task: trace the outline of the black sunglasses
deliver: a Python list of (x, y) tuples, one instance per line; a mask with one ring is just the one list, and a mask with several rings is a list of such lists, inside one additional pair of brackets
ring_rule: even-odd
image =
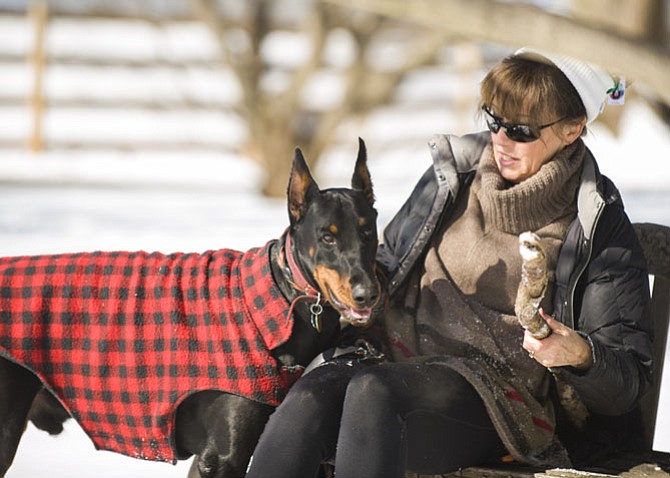
[(523, 143), (532, 142), (540, 138), (542, 128), (543, 129), (554, 125), (566, 118), (563, 117), (553, 122), (535, 127), (521, 124), (511, 124), (503, 122), (501, 117), (494, 115), (486, 106), (481, 107), (485, 114), (485, 117), (488, 128), (491, 132), (495, 134), (502, 128), (509, 139), (513, 141)]

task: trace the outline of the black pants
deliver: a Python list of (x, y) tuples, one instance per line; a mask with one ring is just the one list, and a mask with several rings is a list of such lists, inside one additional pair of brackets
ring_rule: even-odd
[(480, 397), (464, 378), (444, 365), (392, 363), (371, 366), (348, 362), (336, 362), (321, 366), (300, 379), (270, 418), (253, 456), (247, 478), (312, 478), (317, 475), (320, 464), (335, 457), (336, 478), (401, 478), (406, 470), (417, 473), (443, 473), (494, 460), (506, 452), (490, 420)]

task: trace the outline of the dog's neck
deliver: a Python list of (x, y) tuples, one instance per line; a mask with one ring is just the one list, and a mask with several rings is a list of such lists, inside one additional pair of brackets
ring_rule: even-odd
[(278, 252), (278, 260), (287, 273), (287, 279), (297, 291), (301, 291), (304, 295), (317, 298), (320, 294), (319, 290), (311, 284), (305, 276), (301, 267), (296, 259), (293, 241), (289, 229), (284, 235), (284, 246)]
[[(309, 286), (317, 293), (312, 296), (307, 296), (303, 287), (296, 286), (295, 274), (291, 271), (286, 258), (286, 233), (272, 246), (270, 253), (270, 264), (275, 282), (288, 303), (292, 304), (289, 314), (293, 314), (294, 332), (288, 342), (280, 346), (271, 354), (285, 366), (292, 366), (298, 364), (305, 366), (320, 350), (327, 348), (327, 344), (333, 343), (340, 329), (339, 320), (339, 313), (327, 305), (323, 309), (323, 313), (320, 317), (320, 332), (315, 326), (310, 308), (321, 294), (313, 286)], [(321, 299), (322, 304), (328, 304)]]
[(328, 304), (324, 296), (318, 288), (313, 282), (313, 278), (304, 272), (297, 255), (295, 244), (292, 240), (289, 229), (287, 229), (273, 246), (270, 253), (271, 263), (274, 278), (284, 296), (291, 305), (291, 313), (293, 313), (294, 306), (300, 301), (313, 305), (324, 306)]

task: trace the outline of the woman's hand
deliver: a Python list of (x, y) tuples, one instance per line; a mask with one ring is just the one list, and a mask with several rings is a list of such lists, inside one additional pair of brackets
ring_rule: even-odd
[(541, 340), (535, 339), (526, 331), (524, 335), (523, 348), (537, 361), (545, 367), (552, 367), (571, 366), (585, 372), (593, 365), (592, 352), (589, 343), (579, 334), (546, 314), (540, 308), (540, 313), (547, 323), (552, 332), (549, 336)]

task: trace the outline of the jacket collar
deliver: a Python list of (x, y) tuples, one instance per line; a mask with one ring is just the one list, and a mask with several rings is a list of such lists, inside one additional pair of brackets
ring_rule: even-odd
[(431, 150), (435, 171), (440, 181), (446, 181), (452, 194), (457, 197), (461, 184), (459, 174), (475, 171), (484, 149), (490, 142), (490, 132), (484, 131), (477, 133), (461, 136), (439, 134), (433, 135), (428, 143)]
[(585, 239), (590, 240), (592, 239), (598, 219), (606, 202), (598, 186), (600, 174), (596, 163), (591, 152), (587, 150), (587, 155), (585, 156), (577, 200), (578, 211), (577, 216), (584, 232)]

